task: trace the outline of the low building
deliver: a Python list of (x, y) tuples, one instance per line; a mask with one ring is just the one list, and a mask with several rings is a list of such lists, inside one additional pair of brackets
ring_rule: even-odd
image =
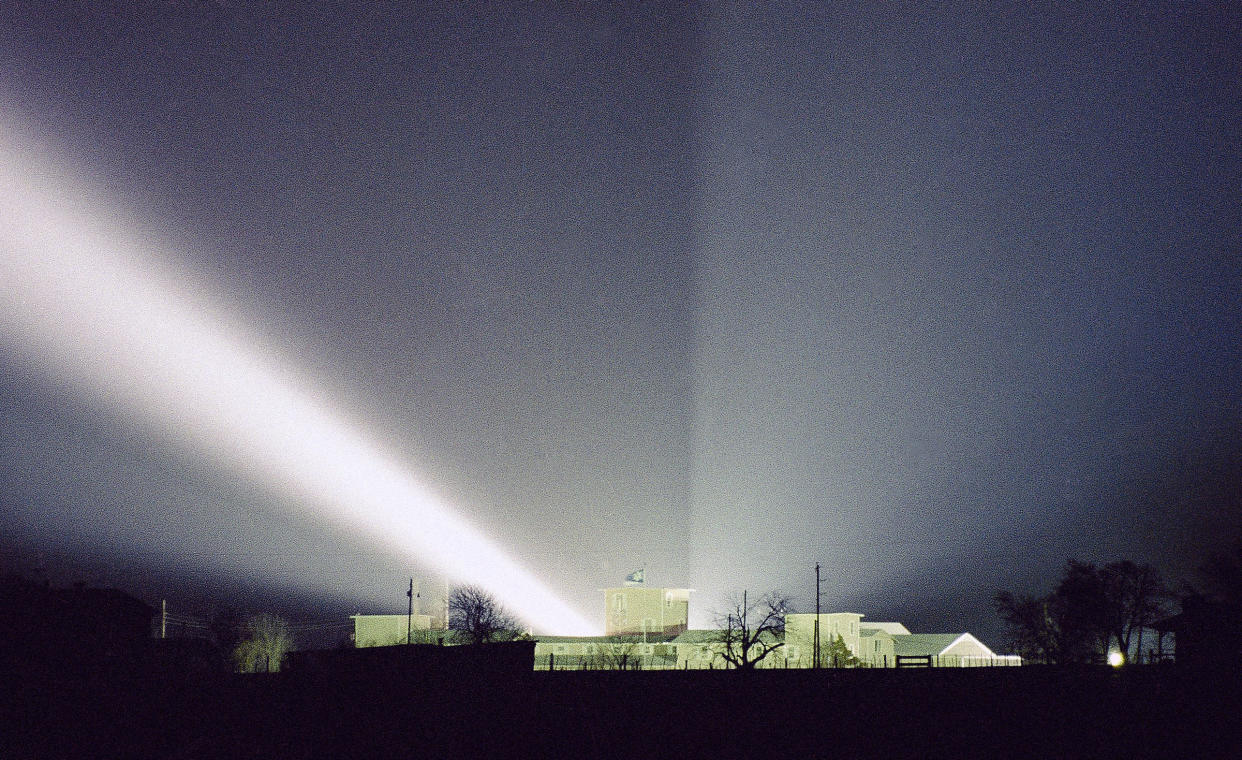
[[(651, 588), (639, 586), (605, 588), (605, 635), (589, 637), (537, 636), (532, 647), (535, 670), (621, 670), (728, 669), (722, 630), (688, 630), (689, 589)], [(815, 666), (815, 631), (818, 624), (821, 668), (843, 665), (829, 656), (831, 642), (839, 638), (852, 657), (849, 665), (867, 667), (896, 667), (899, 657), (924, 658), (934, 667), (953, 667), (1021, 664), (1018, 657), (996, 655), (970, 633), (913, 634), (899, 622), (865, 622), (861, 613), (837, 612), (817, 615), (794, 613), (785, 615), (785, 632), (767, 637), (766, 644), (780, 644), (756, 666), (760, 668), (810, 668)], [(353, 615), (355, 647), (360, 648), (405, 644), (409, 624), (411, 644), (453, 644), (449, 631), (436, 627), (437, 619), (426, 614), (399, 615)]]
[(902, 624), (897, 622), (860, 622), (859, 647), (855, 655), (862, 664), (871, 667), (885, 667), (895, 663), (895, 636), (910, 635), (910, 631)]
[[(688, 630), (681, 634), (672, 642), (677, 648), (677, 667), (681, 669), (726, 669), (732, 667), (725, 656), (728, 647), (723, 641), (723, 630)], [(759, 638), (763, 646), (781, 644), (754, 666), (760, 669), (800, 667), (787, 661), (787, 651), (781, 635), (765, 633)]]
[(360, 648), (406, 644), (408, 630), (410, 643), (440, 643), (436, 639), (445, 637), (448, 633), (442, 629), (432, 629), (432, 616), (423, 614), (405, 615), (357, 615), (350, 616), (354, 623), (353, 641), (356, 648)]
[(678, 647), (672, 634), (649, 634), (644, 635), (622, 635), (591, 637), (572, 637), (542, 636), (537, 639), (534, 653), (536, 670), (642, 670), (679, 668)]
[(997, 655), (970, 633), (912, 634), (892, 636), (893, 653), (892, 662), (887, 657), (881, 662), (871, 661), (872, 666), (896, 666), (899, 658), (929, 658), (928, 665), (932, 667), (968, 667), (1021, 665), (1021, 658), (1013, 655)]
[[(630, 587), (605, 589), (607, 635), (600, 637), (539, 637), (535, 650), (535, 669), (717, 669), (731, 667), (724, 655), (723, 631), (687, 629), (689, 590)], [(819, 614), (790, 613), (785, 616), (785, 631), (766, 640), (781, 644), (756, 666), (760, 668), (810, 668), (815, 666), (815, 633), (818, 625), (821, 668), (843, 664), (829, 659), (830, 643), (839, 638), (851, 657), (851, 665), (866, 667), (896, 667), (899, 657), (922, 658), (932, 667), (954, 667), (1021, 664), (1018, 657), (997, 655), (969, 633), (913, 634), (899, 622), (864, 622), (861, 613), (838, 612)]]
[(1197, 594), (1181, 598), (1181, 613), (1156, 622), (1151, 627), (1158, 632), (1157, 648), (1149, 655), (1150, 659), (1164, 659), (1164, 636), (1173, 634), (1174, 662), (1184, 665), (1230, 665), (1242, 658), (1242, 607), (1226, 604)]

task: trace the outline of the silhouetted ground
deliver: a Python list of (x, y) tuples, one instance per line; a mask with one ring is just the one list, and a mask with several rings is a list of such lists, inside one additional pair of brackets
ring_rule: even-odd
[(1154, 667), (1115, 670), (1029, 667), (962, 670), (891, 671), (540, 672), (493, 683), (479, 678), (445, 681), (322, 678), (292, 673), (254, 676), (188, 676), (98, 672), (84, 676), (45, 674), (15, 681), (6, 674), (0, 702), (0, 757), (302, 758), (355, 757), (741, 757), (760, 751), (767, 757), (901, 758), (950, 757), (1234, 757), (1242, 738), (1239, 672)]

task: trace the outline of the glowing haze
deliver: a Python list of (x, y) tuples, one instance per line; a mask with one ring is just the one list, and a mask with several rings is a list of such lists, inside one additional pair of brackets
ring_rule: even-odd
[(215, 456), (298, 498), (320, 519), (352, 529), (400, 554), (421, 560), (454, 580), (486, 587), (537, 631), (580, 635), (594, 628), (492, 541), (455, 514), (381, 446), (332, 411), (331, 405), (291, 379), (293, 372), (255, 351), (255, 337), (238, 326), (219, 300), (212, 300), (189, 276), (179, 277), (171, 258), (133, 221), (94, 193), (20, 140), (15, 129), (0, 128), (0, 347), (118, 413), (139, 420), (157, 432)]

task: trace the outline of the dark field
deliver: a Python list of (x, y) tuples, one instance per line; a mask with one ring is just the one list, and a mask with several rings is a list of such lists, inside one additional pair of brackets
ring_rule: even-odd
[(1163, 666), (1119, 670), (1028, 667), (961, 670), (703, 672), (536, 672), (494, 683), (481, 678), (346, 680), (289, 673), (264, 676), (143, 676), (127, 673), (76, 678), (48, 676), (4, 681), (0, 757), (304, 758), (327, 757), (771, 757), (1236, 757), (1242, 730), (1239, 673)]

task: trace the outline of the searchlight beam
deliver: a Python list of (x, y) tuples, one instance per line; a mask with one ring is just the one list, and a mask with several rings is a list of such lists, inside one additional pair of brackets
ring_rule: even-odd
[(450, 509), (399, 462), (294, 379), (291, 371), (257, 351), (234, 314), (172, 264), (160, 242), (121, 212), (0, 123), (0, 349), (127, 417), (139, 419), (154, 431), (220, 457), (282, 491), (293, 494), (322, 520), (348, 527), (403, 555), (424, 561), (456, 581), (483, 586), (537, 631), (585, 635), (595, 629), (492, 541)]

